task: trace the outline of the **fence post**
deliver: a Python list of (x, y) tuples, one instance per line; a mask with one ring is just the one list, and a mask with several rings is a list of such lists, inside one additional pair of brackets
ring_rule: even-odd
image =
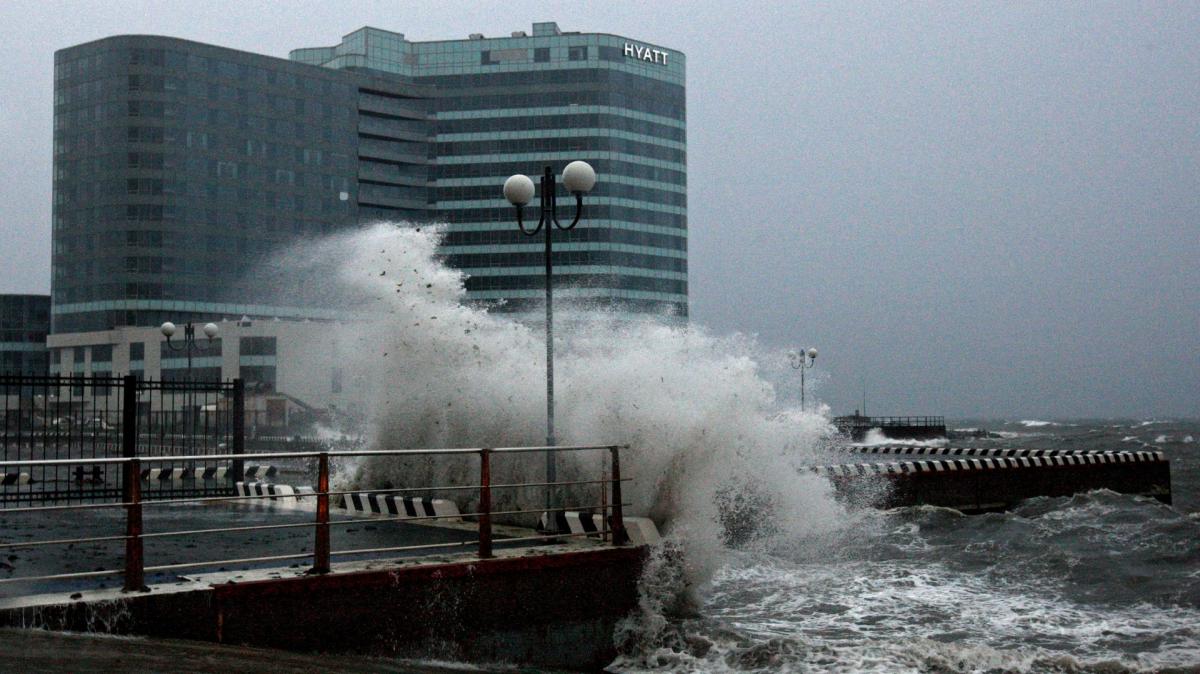
[(125, 562), (123, 591), (128, 592), (145, 590), (144, 573), (142, 507), (140, 493), (140, 460), (132, 457), (124, 464), (125, 470), (124, 481), (128, 489), (126, 533)]
[(492, 541), (491, 511), (490, 468), (491, 448), (482, 448), (480, 452), (481, 465), (480, 480), (479, 516), (478, 520), (479, 526), (479, 551), (478, 556), (482, 559), (493, 558)]
[(314, 553), (314, 564), (310, 572), (314, 574), (330, 573), (329, 499), (329, 458), (327, 452), (321, 452), (319, 456), (319, 470), (317, 492), (317, 502)]
[[(245, 442), (245, 392), (244, 381), (237, 377), (233, 382), (234, 387), (232, 428), (233, 435), (231, 453), (237, 455), (244, 454)], [(235, 458), (231, 465), (232, 482), (244, 481), (244, 460)]]
[[(123, 377), (122, 389), (122, 457), (129, 459), (135, 458), (137, 454), (138, 429), (137, 388), (138, 383), (136, 376), (130, 374)], [(131, 487), (128, 477), (129, 473), (125, 472), (122, 476), (122, 502), (130, 502)], [(133, 482), (140, 482), (140, 473), (134, 473)]]
[(619, 456), (619, 446), (610, 446), (612, 473), (612, 501), (613, 505), (612, 520), (612, 540), (614, 545), (622, 545), (629, 542), (623, 519), (623, 502), (621, 490), (621, 478)]

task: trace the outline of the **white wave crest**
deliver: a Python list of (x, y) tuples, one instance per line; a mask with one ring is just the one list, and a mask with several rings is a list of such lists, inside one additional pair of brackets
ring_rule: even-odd
[(881, 428), (871, 428), (861, 441), (854, 444), (863, 446), (882, 445), (897, 445), (938, 447), (946, 445), (948, 441), (944, 438), (926, 439), (922, 440), (904, 439), (897, 439), (886, 436)]
[[(718, 337), (697, 326), (598, 313), (572, 314), (565, 306), (556, 323), (556, 441), (562, 445), (629, 444), (621, 454), (623, 474), (633, 478), (624, 495), (636, 504), (632, 513), (653, 516), (665, 531), (679, 533), (693, 568), (714, 568), (704, 560), (719, 552), (722, 544), (714, 495), (724, 487), (748, 487), (766, 495), (781, 535), (797, 536), (834, 527), (843, 519), (827, 482), (798, 469), (811, 460), (811, 449), (835, 431), (823, 415), (782, 406), (762, 371), (764, 361), (787, 368), (784, 356), (767, 351), (746, 335)], [(440, 235), (435, 230), (382, 224), (356, 233), (331, 237), (293, 250), (276, 267), (284, 269), (323, 269), (314, 294), (339, 301), (377, 319), (338, 325), (335, 330), (342, 362), (376, 406), (371, 411), (375, 446), (384, 449), (518, 446), (539, 446), (545, 443), (545, 346), (537, 312), (526, 322), (465, 304), (464, 275), (441, 264), (436, 257)], [(472, 484), (479, 480), (476, 457), (414, 460), (372, 457), (350, 468), (348, 480), (364, 488)], [(492, 462), (493, 482), (538, 482), (544, 477), (544, 454), (497, 455)], [(598, 451), (559, 454), (559, 481), (600, 478), (606, 456)], [(540, 489), (494, 491), (494, 510), (533, 510), (545, 504)], [(565, 504), (591, 505), (598, 500), (593, 486), (588, 492), (567, 492)]]

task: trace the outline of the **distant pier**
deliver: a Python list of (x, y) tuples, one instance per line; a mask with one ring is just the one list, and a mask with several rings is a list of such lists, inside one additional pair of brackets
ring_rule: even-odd
[(871, 429), (878, 429), (887, 437), (893, 439), (910, 439), (917, 440), (945, 438), (947, 434), (945, 418), (941, 416), (865, 416), (857, 412), (853, 415), (835, 417), (833, 421), (838, 430), (855, 441), (862, 441)]

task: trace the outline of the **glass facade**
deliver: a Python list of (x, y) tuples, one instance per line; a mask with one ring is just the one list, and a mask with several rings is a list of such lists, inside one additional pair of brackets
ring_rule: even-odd
[(45, 341), (50, 327), (50, 297), (45, 295), (3, 294), (0, 298), (0, 374), (23, 374), (48, 375), (50, 354)]
[(504, 178), (519, 171), (537, 177), (547, 163), (557, 172), (575, 158), (591, 162), (600, 177), (578, 229), (556, 235), (556, 280), (561, 296), (628, 311), (687, 315), (686, 131), (683, 54), (612, 35), (563, 33), (552, 23), (534, 24), (533, 35), (417, 43), (395, 33), (364, 27), (334, 47), (296, 50), (285, 60), (164, 37), (122, 35), (72, 47), (55, 54), (52, 333), (68, 333), (233, 316), (336, 319), (336, 307), (273, 307), (270, 293), (249, 280), (281, 245), (378, 220), (447, 222), (444, 257), (468, 273), (468, 297), (518, 311), (540, 304), (539, 242), (517, 232), (512, 209), (499, 194)]
[[(595, 190), (586, 198), (585, 218), (573, 232), (555, 231), (555, 283), (559, 296), (621, 311), (687, 315), (687, 239), (685, 57), (678, 52), (610, 34), (562, 33), (555, 23), (534, 23), (532, 34), (516, 33), (508, 37), (412, 43), (399, 34), (366, 27), (349, 35), (334, 47), (295, 50), (291, 59), (324, 67), (397, 74), (432, 88), (429, 112), (435, 123), (433, 199), (436, 219), (448, 225), (442, 252), (449, 263), (467, 272), (468, 298), (484, 301), (503, 301), (500, 310), (523, 311), (540, 307), (544, 288), (540, 237), (527, 238), (517, 230), (512, 207), (500, 196), (500, 187), (510, 174), (523, 173), (537, 178), (548, 163), (557, 174), (567, 162), (579, 159), (591, 163), (599, 177)], [(572, 199), (564, 198), (565, 218), (573, 215)]]

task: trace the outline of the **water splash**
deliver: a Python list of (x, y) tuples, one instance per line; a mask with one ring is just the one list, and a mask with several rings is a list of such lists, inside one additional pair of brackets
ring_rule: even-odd
[[(835, 432), (824, 416), (792, 409), (780, 401), (761, 363), (787, 364), (783, 354), (771, 352), (746, 335), (716, 336), (697, 326), (594, 312), (585, 315), (565, 311), (557, 321), (556, 397), (558, 444), (629, 444), (622, 456), (623, 473), (635, 479), (625, 491), (637, 514), (647, 514), (686, 543), (688, 562), (700, 578), (722, 546), (714, 495), (722, 488), (749, 486), (768, 497), (777, 530), (790, 536), (834, 527), (840, 513), (827, 482), (797, 470), (814, 459), (813, 451)], [(273, 267), (307, 279), (278, 281), (280, 287), (305, 289), (306, 294), (347, 307), (368, 318), (338, 326), (339, 353), (372, 406), (373, 445), (382, 449), (538, 445), (545, 443), (544, 342), (540, 326), (466, 304), (462, 273), (444, 266), (437, 258), (438, 230), (381, 224), (359, 232), (333, 236), (291, 251)], [(363, 488), (465, 484), (476, 480), (477, 458), (408, 460), (372, 458), (352, 466), (344, 481)], [(506, 455), (493, 461), (493, 480), (508, 482), (540, 480), (542, 455)], [(598, 479), (604, 467), (602, 453), (560, 454), (559, 480)], [(494, 493), (496, 510), (536, 509), (542, 502), (541, 490), (507, 490)], [(600, 499), (594, 487), (568, 494), (567, 501), (594, 506)]]

